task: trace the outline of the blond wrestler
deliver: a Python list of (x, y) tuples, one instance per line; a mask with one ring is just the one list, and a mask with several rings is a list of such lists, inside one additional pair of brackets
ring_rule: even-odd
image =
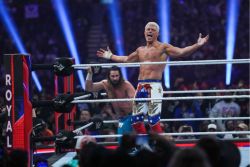
[[(168, 58), (168, 56), (176, 58), (188, 56), (208, 42), (209, 36), (202, 38), (202, 34), (199, 34), (199, 38), (195, 44), (182, 48), (176, 47), (166, 43), (162, 43), (158, 41), (159, 31), (159, 25), (154, 22), (148, 22), (145, 27), (144, 33), (146, 41), (146, 46), (142, 46), (138, 47), (135, 51), (127, 56), (120, 56), (113, 54), (109, 48), (107, 50), (101, 49), (97, 51), (97, 56), (102, 58), (109, 59), (116, 62), (155, 62), (166, 61)], [(140, 98), (138, 97), (158, 98), (163, 96), (161, 83), (162, 75), (166, 64), (158, 65), (142, 65), (140, 66), (138, 82), (137, 91), (136, 89), (135, 97)], [(132, 123), (133, 127), (137, 133), (147, 133), (143, 122), (145, 113), (149, 114), (148, 115), (149, 124), (151, 128), (151, 130), (159, 133), (163, 131), (160, 126), (161, 100), (153, 100), (149, 102), (140, 102), (134, 103), (133, 111), (132, 115)]]

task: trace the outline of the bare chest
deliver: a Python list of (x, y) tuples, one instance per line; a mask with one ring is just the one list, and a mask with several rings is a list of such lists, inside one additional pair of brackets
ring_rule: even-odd
[(113, 98), (127, 98), (127, 94), (126, 90), (121, 88), (122, 89), (117, 89), (113, 90), (111, 94), (113, 94)]
[(139, 58), (141, 62), (148, 61), (164, 61), (162, 60), (166, 59), (166, 55), (164, 54), (164, 50), (160, 48), (155, 48), (151, 47), (153, 48), (144, 48), (139, 51)]
[(108, 94), (108, 97), (111, 98), (128, 98), (128, 94), (125, 87), (119, 87), (115, 88), (110, 86), (108, 86), (107, 85), (106, 90)]

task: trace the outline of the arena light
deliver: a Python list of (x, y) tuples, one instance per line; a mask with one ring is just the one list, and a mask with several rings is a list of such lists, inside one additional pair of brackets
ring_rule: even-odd
[[(114, 36), (115, 44), (118, 54), (119, 55), (125, 55), (124, 49), (123, 38), (122, 24), (122, 20), (120, 16), (120, 11), (119, 4), (116, 3), (118, 3), (117, 0), (112, 0), (108, 5), (109, 13), (110, 17), (109, 17), (111, 21), (112, 32), (114, 32)], [(124, 78), (127, 80), (127, 75), (126, 68), (122, 67), (124, 68), (121, 68)]]
[[(71, 55), (75, 60), (76, 65), (77, 64), (80, 64), (79, 55), (76, 46), (74, 37), (71, 29), (71, 25), (69, 20), (68, 17), (65, 5), (63, 0), (52, 0), (52, 2), (55, 8), (56, 14), (60, 23), (61, 28), (63, 32), (66, 42), (70, 51)], [(77, 72), (81, 86), (83, 87), (81, 88), (85, 88), (85, 82), (84, 77), (82, 71), (83, 70), (78, 70)]]
[[(228, 60), (232, 60), (233, 58), (234, 51), (235, 45), (235, 41), (237, 28), (238, 20), (239, 9), (240, 1), (231, 0), (227, 0), (227, 16), (226, 35), (226, 59)], [(231, 82), (232, 64), (233, 63), (229, 63), (227, 64), (226, 65), (226, 85), (229, 85)]]
[[(158, 14), (160, 30), (160, 38), (161, 42), (168, 43), (170, 42), (170, 7), (171, 3), (170, 0), (159, 0), (158, 3)], [(169, 88), (170, 88), (170, 69), (168, 65), (166, 65), (164, 73), (164, 82), (166, 87)], [(169, 61), (169, 58), (168, 60), (165, 61)]]
[[(4, 3), (2, 0), (0, 0), (0, 12), (1, 18), (9, 34), (13, 40), (18, 50), (18, 52), (23, 53), (21, 54), (26, 54), (27, 52), (24, 47), (20, 37), (10, 16)], [(40, 83), (35, 72), (32, 72), (32, 77), (39, 92), (43, 91)]]

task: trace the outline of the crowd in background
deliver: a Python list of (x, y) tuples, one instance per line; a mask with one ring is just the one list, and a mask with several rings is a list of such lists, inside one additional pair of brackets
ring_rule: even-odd
[[(195, 43), (198, 38), (199, 33), (210, 35), (209, 43), (191, 56), (180, 60), (198, 60), (225, 59), (226, 55), (226, 45), (227, 5), (225, 1), (221, 0), (203, 1), (199, 0), (194, 2), (182, 0), (175, 1), (171, 1), (170, 24), (170, 43), (175, 46), (182, 47)], [(16, 2), (11, 0), (6, 0), (5, 2), (9, 12), (12, 17), (20, 36), (24, 46), (31, 55), (32, 63), (52, 63), (56, 57), (70, 57), (71, 54), (65, 41), (63, 32), (60, 28), (60, 24), (55, 13), (55, 8), (49, 0), (41, 2), (37, 1)], [(115, 36), (111, 25), (112, 23), (109, 17), (108, 3), (101, 3), (98, 1), (78, 0), (74, 2), (66, 2), (67, 7), (78, 52), (80, 56), (80, 63), (87, 63), (91, 56), (96, 60), (95, 54), (88, 54), (88, 34), (94, 25), (101, 25), (103, 34), (107, 34), (108, 44), (115, 54), (117, 52)], [(158, 22), (158, 6), (157, 1), (150, 0), (142, 1), (131, 1), (121, 0), (118, 4), (120, 8), (121, 17), (120, 19), (123, 30), (123, 38), (119, 39), (124, 46), (125, 55), (131, 53), (138, 47), (145, 44), (144, 35), (144, 26), (149, 21), (154, 21)], [(177, 77), (184, 77), (186, 81), (192, 82), (195, 78), (196, 81), (204, 81), (215, 84), (221, 81), (225, 81), (225, 65), (212, 65), (208, 66), (181, 66), (171, 67), (171, 86)], [(249, 31), (248, 12), (248, 1), (240, 1), (240, 7), (238, 21), (234, 54), (234, 59), (249, 58)], [(4, 26), (0, 26), (0, 33), (1, 37), (0, 44), (1, 48), (0, 53), (2, 55), (8, 53), (18, 53), (13, 40)], [(235, 83), (242, 79), (249, 82), (249, 75), (245, 71), (249, 70), (248, 64), (233, 65), (232, 78), (232, 82)], [(131, 68), (130, 70), (129, 80), (136, 86), (137, 69)], [(49, 94), (50, 83), (39, 79), (44, 89), (45, 93)], [(53, 79), (52, 73), (46, 72), (38, 72), (38, 78), (46, 77)], [(3, 64), (3, 56), (1, 56), (0, 63)], [(3, 72), (3, 66), (1, 66), (1, 72)], [(76, 79), (76, 84), (80, 82)], [(193, 74), (191, 79), (190, 73)], [(1, 81), (3, 84), (3, 77)]]
[[(236, 145), (231, 142), (218, 140), (210, 137), (205, 137), (199, 140), (193, 147), (179, 148), (172, 141), (165, 137), (154, 134), (150, 134), (146, 140), (144, 137), (144, 142), (138, 143), (138, 137), (131, 134), (129, 135), (123, 135), (121, 145), (114, 149), (108, 149), (103, 146), (96, 143), (95, 139), (90, 136), (83, 138), (81, 142), (83, 146), (77, 151), (77, 155), (73, 159), (68, 162), (64, 162), (63, 167), (117, 167), (115, 166), (124, 167), (130, 166), (133, 167), (150, 167), (152, 166), (161, 167), (222, 167), (220, 166), (233, 167), (239, 167), (241, 163), (241, 155), (239, 150)], [(2, 161), (9, 167), (26, 167), (28, 161), (26, 152), (21, 150), (14, 150)], [(39, 161), (34, 160), (35, 167), (39, 167), (39, 163), (44, 165), (49, 162), (44, 159), (37, 160)], [(246, 167), (250, 167), (248, 163)]]
[[(170, 43), (179, 47), (183, 47), (195, 43), (199, 33), (210, 35), (209, 43), (205, 46), (190, 56), (180, 60), (198, 60), (225, 59), (226, 55), (226, 45), (227, 5), (225, 0), (199, 0), (195, 1), (177, 0), (171, 0), (170, 31)], [(4, 0), (6, 5), (18, 32), (27, 51), (31, 56), (32, 63), (51, 63), (58, 57), (70, 57), (70, 53), (58, 20), (55, 13), (55, 8), (49, 0), (43, 1), (22, 1)], [(246, 117), (250, 117), (249, 103), (249, 99), (228, 99), (222, 100), (215, 99), (211, 100), (171, 101), (163, 101), (162, 118), (192, 118), (211, 117), (211, 121), (161, 122), (165, 132), (206, 131), (213, 129), (218, 131), (249, 130), (249, 120), (229, 121), (213, 121), (212, 118), (217, 117), (236, 117), (241, 116)], [(193, 66), (178, 66), (170, 68), (171, 90), (219, 89), (238, 88), (249, 88), (249, 64), (234, 64), (232, 72), (232, 83), (229, 87), (224, 84), (225, 78), (225, 65)], [(67, 1), (68, 14), (70, 18), (81, 63), (89, 63), (88, 59), (96, 59), (95, 55), (88, 54), (88, 34), (94, 25), (101, 25), (102, 29), (102, 33), (107, 35), (108, 44), (114, 53), (117, 53), (114, 36), (111, 26), (111, 19), (109, 18), (108, 1), (77, 0), (73, 2)], [(121, 23), (123, 30), (123, 37), (120, 42), (124, 44), (125, 54), (131, 53), (138, 47), (145, 44), (144, 35), (144, 26), (149, 21), (154, 21), (158, 22), (158, 2), (154, 0), (120, 0), (118, 4), (121, 11)], [(244, 59), (249, 58), (249, 1), (241, 0), (240, 6), (234, 54), (235, 59)], [(101, 117), (105, 120), (113, 120), (118, 118), (109, 103), (103, 104), (79, 104), (77, 107), (76, 120), (86, 120), (97, 115)], [(37, 73), (43, 88), (43, 92), (38, 92), (33, 82), (32, 91), (33, 98), (44, 100), (53, 98), (53, 73), (42, 71), (38, 71)], [(4, 26), (0, 26), (0, 55), (8, 53), (17, 53), (18, 51), (13, 40)], [(47, 127), (53, 131), (55, 130), (53, 112), (50, 108), (38, 108), (36, 115), (45, 121)], [(134, 86), (137, 84), (137, 78), (138, 72), (136, 68), (130, 68), (128, 79)], [(233, 111), (226, 111), (227, 114), (220, 113), (219, 107), (221, 103), (234, 106)], [(106, 125), (105, 130), (100, 133), (109, 134), (115, 134), (117, 125)], [(0, 96), (1, 114), (6, 111), (4, 97)], [(4, 74), (3, 60), (4, 56), (0, 56), (0, 73)], [(75, 74), (76, 81), (75, 83), (76, 91), (84, 91), (79, 87), (80, 84)], [(239, 138), (242, 136), (222, 136), (215, 136), (221, 138)], [(0, 75), (0, 85), (4, 85), (4, 75)], [(97, 80), (103, 79), (104, 74), (92, 79)], [(6, 126), (1, 118), (1, 129)], [(208, 94), (199, 93), (195, 96), (204, 96)], [(0, 94), (4, 95), (4, 89), (0, 88)], [(173, 61), (181, 59), (170, 59)], [(145, 152), (142, 156), (147, 156)], [(174, 96), (170, 94), (168, 96)]]

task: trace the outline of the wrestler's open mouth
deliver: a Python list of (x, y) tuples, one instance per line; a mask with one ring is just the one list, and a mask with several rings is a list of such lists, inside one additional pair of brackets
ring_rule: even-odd
[(153, 35), (151, 34), (147, 34), (147, 37), (153, 37)]

